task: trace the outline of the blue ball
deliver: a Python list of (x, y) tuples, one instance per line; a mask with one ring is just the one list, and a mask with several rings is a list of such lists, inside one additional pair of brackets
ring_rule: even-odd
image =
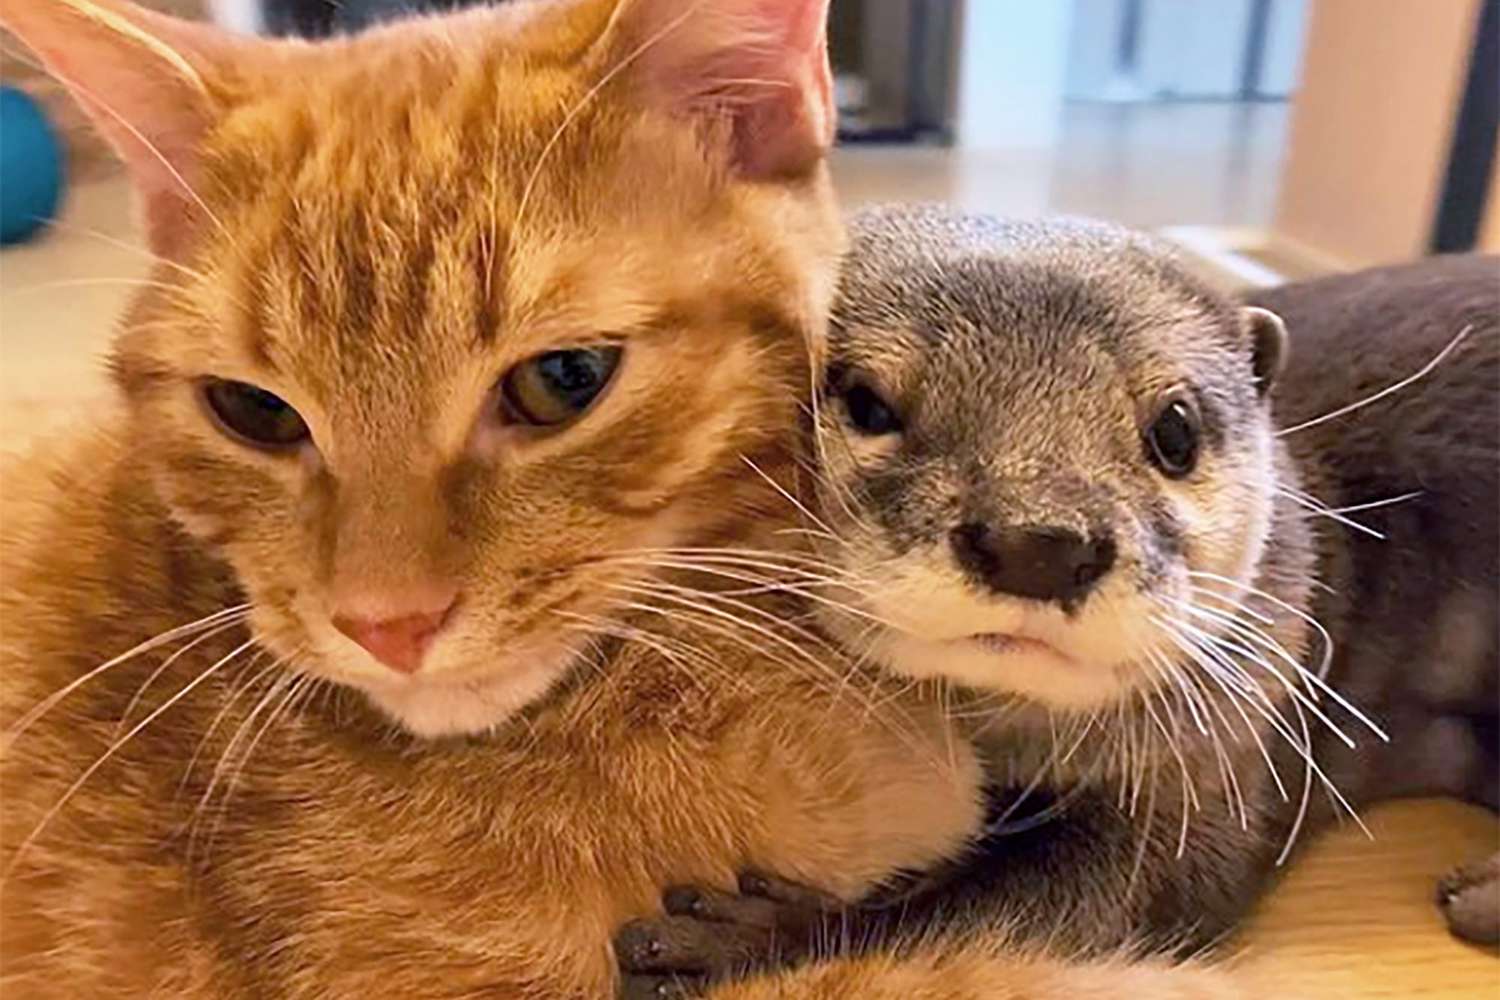
[(0, 245), (25, 240), (55, 216), (63, 188), (63, 153), (56, 134), (39, 105), (24, 92), (9, 86), (0, 88)]

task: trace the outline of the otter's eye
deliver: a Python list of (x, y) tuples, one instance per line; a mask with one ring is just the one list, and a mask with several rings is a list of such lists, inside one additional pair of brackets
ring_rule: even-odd
[(541, 427), (559, 426), (579, 416), (607, 386), (618, 366), (622, 353), (621, 348), (604, 346), (546, 352), (519, 364), (502, 377), (501, 389), (505, 404), (518, 422)]
[(1182, 478), (1191, 473), (1196, 465), (1199, 449), (1199, 426), (1196, 412), (1186, 400), (1174, 399), (1164, 407), (1146, 431), (1146, 443), (1149, 456), (1162, 473), (1171, 478)]
[(277, 450), (289, 449), (310, 440), (310, 432), (302, 418), (292, 406), (274, 394), (248, 383), (221, 379), (208, 379), (201, 385), (203, 398), (221, 428), (237, 439), (258, 447)]
[(843, 398), (851, 422), (861, 433), (871, 436), (879, 436), (899, 432), (902, 428), (901, 421), (891, 407), (873, 390), (863, 385), (856, 384), (845, 391)]

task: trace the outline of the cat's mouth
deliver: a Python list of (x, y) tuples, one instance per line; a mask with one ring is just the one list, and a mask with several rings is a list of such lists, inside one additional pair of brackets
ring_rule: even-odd
[(393, 671), (341, 673), (336, 679), (362, 693), (380, 710), (414, 736), (432, 738), (479, 734), (495, 729), (538, 700), (572, 671), (580, 656), (576, 643), (559, 637), (493, 653), (471, 663), (445, 662), (436, 669), (423, 669), (410, 674)]

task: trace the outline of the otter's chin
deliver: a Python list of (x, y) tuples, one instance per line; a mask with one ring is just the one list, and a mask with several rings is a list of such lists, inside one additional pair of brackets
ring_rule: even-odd
[(981, 691), (1016, 695), (1059, 710), (1088, 710), (1112, 704), (1132, 687), (1129, 676), (1109, 665), (1087, 662), (1041, 640), (998, 633), (986, 633), (955, 639), (932, 639), (885, 628), (870, 642), (871, 656), (892, 671), (918, 679), (943, 679)]

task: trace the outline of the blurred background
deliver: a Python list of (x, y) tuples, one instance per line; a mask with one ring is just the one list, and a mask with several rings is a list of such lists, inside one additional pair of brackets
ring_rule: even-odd
[[(1500, 100), (1500, 3), (1490, 0), (833, 0), (830, 33), (844, 145), (834, 164), (846, 199), (941, 198), (1004, 214), (1082, 213), (1149, 228), (1186, 227), (1178, 236), (1204, 250), (1243, 253), (1240, 280), (1270, 280), (1257, 267), (1284, 275), (1402, 259), (1426, 252), (1500, 247), (1500, 210), (1485, 211), (1495, 169), (1497, 104)], [(422, 0), (211, 0), (214, 17), (245, 29), (316, 36), (384, 20)], [(426, 0), (429, 6), (451, 6), (464, 0)]]
[[(942, 199), (1005, 215), (1087, 214), (1159, 231), (1179, 242), (1203, 272), (1229, 286), (1255, 285), (1446, 251), (1500, 250), (1500, 193), (1497, 189), (1497, 108), (1500, 104), (1500, 0), (833, 0), (830, 33), (841, 118), (834, 171), (844, 201)], [(144, 275), (123, 178), (58, 86), (46, 80), (14, 38), (0, 38), (0, 79), (6, 86), (0, 153), (8, 246), (0, 255), (0, 400), (45, 422), (58, 408), (42, 404), (62, 385), (98, 378), (94, 358), (130, 285)], [(312, 36), (354, 30), (408, 10), (452, 6), (465, 0), (137, 0), (146, 6), (247, 31)], [(62, 150), (48, 168), (20, 135), (10, 100), (18, 94), (37, 107)], [(35, 229), (49, 194), (60, 205), (57, 223)]]

